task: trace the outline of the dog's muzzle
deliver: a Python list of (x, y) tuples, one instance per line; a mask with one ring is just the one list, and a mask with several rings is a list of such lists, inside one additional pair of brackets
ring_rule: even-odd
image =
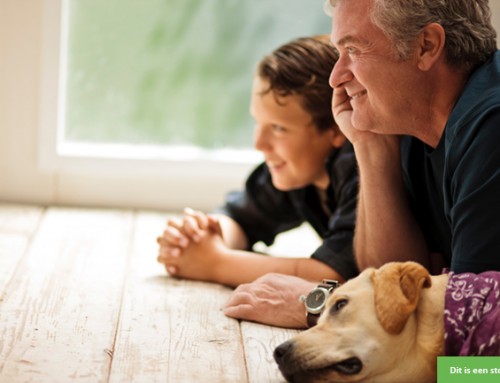
[(335, 371), (343, 375), (353, 375), (357, 374), (361, 371), (363, 366), (361, 360), (356, 357), (352, 357), (329, 365), (324, 367), (305, 366), (299, 362), (294, 354), (295, 343), (292, 339), (279, 345), (274, 351), (274, 358), (277, 363), (282, 374), (288, 382), (297, 382), (302, 381), (306, 377), (311, 377), (329, 373), (327, 372)]

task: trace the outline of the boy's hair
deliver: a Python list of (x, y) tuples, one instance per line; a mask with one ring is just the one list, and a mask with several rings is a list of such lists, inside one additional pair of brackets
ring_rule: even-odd
[(332, 89), (329, 85), (329, 77), (333, 67), (337, 60), (338, 55), (330, 43), (328, 35), (318, 35), (318, 36), (298, 38), (276, 49), (260, 61), (257, 70), (257, 76), (269, 82), (269, 87), (263, 93), (273, 92), (277, 98), (292, 95), (300, 95), (302, 107), (311, 115), (314, 125), (321, 131), (336, 127), (331, 108)]

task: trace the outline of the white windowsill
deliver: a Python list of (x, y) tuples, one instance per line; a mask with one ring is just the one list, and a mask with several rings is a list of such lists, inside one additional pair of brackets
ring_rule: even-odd
[(43, 171), (49, 172), (60, 171), (79, 173), (83, 172), (88, 173), (94, 172), (103, 175), (118, 174), (122, 175), (147, 174), (157, 176), (204, 179), (208, 177), (229, 180), (239, 178), (242, 172), (247, 173), (258, 163), (262, 160), (262, 155), (254, 150), (232, 150), (228, 149), (210, 150), (204, 150), (196, 147), (122, 144), (56, 143), (56, 150), (49, 150), (48, 146), (40, 146), (39, 168)]

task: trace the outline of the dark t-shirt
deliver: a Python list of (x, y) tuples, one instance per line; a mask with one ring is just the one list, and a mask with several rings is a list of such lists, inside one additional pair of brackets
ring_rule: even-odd
[(500, 270), (500, 50), (493, 57), (473, 73), (453, 109), (438, 146), (434, 149), (412, 137), (404, 137), (402, 141), (402, 159), (404, 178), (410, 197), (410, 203), (427, 240), (430, 251), (444, 254), (447, 265), (456, 273), (467, 272), (478, 273), (489, 270)]
[(273, 186), (271, 176), (266, 165), (262, 164), (255, 169), (247, 180), (245, 190), (229, 193), (226, 198), (226, 203), (219, 211), (235, 220), (246, 234), (250, 248), (257, 242), (262, 241), (268, 245), (272, 244), (277, 234), (299, 226), (304, 222), (308, 222), (323, 240), (322, 245), (310, 256), (327, 264), (346, 279), (356, 276), (358, 271), (353, 254), (353, 239), (358, 189), (358, 180), (357, 167), (351, 143), (346, 143), (342, 148), (333, 150), (325, 164), (331, 181), (326, 192), (326, 202), (329, 212), (323, 208), (318, 192), (313, 185), (292, 191), (280, 191)]

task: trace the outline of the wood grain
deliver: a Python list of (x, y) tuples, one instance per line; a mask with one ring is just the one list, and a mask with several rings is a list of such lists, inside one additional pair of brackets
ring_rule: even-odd
[(3, 292), (23, 257), (25, 256), (34, 234), (42, 216), (43, 209), (38, 207), (0, 204), (0, 300), (3, 299)]
[(274, 349), (280, 344), (291, 338), (298, 333), (298, 330), (277, 328), (249, 322), (241, 322), (242, 334), (248, 366), (252, 367), (248, 369), (249, 375), (249, 383), (258, 383), (285, 382), (273, 358)]
[(219, 285), (171, 278), (156, 261), (157, 251), (156, 237), (160, 234), (167, 217), (166, 213), (125, 210), (49, 208), (0, 204), (0, 382), (16, 383), (25, 382), (48, 383), (87, 382), (91, 383), (154, 382), (190, 383), (249, 382), (253, 383), (284, 382), (271, 355), (275, 347), (295, 334), (295, 330), (288, 330), (239, 321), (224, 316), (222, 309), (232, 290)]
[(230, 293), (229, 289), (217, 285), (199, 282), (183, 281), (167, 277), (163, 268), (155, 262), (157, 249), (154, 239), (160, 233), (164, 223), (164, 216), (144, 213), (139, 215), (134, 236), (130, 271), (127, 277), (121, 320), (114, 357), (110, 382), (246, 382), (246, 375), (238, 322), (223, 315), (221, 308)]
[(132, 216), (131, 212), (89, 210), (49, 209), (45, 214), (27, 255), (22, 261), (7, 289), (0, 310), (0, 375), (3, 382), (68, 382), (74, 380), (81, 382), (102, 382), (107, 380), (110, 361), (109, 351), (113, 346), (121, 300), (124, 270), (126, 266), (129, 241), (132, 225)]

